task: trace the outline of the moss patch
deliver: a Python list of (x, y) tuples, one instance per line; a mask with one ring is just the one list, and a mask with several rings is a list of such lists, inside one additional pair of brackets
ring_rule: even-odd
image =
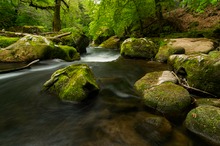
[(215, 144), (219, 145), (220, 143), (220, 108), (219, 108), (212, 106), (200, 106), (190, 111), (187, 116), (185, 123), (187, 128), (188, 129), (194, 133)]
[(20, 39), (17, 37), (10, 37), (0, 36), (0, 48), (4, 48), (18, 41)]
[(190, 95), (189, 94), (187, 90), (182, 87), (170, 82), (165, 82), (167, 83), (164, 83), (145, 91), (143, 99), (144, 102), (147, 106), (157, 110), (158, 111), (165, 114), (172, 115), (180, 114), (190, 105), (191, 101)]
[(91, 70), (87, 65), (83, 64), (75, 64), (77, 65), (72, 65), (57, 71), (52, 75), (50, 80), (49, 80), (44, 84), (44, 88), (49, 90), (49, 91), (58, 95), (61, 100), (70, 101), (77, 101), (77, 102), (81, 101), (85, 99), (91, 94), (97, 92), (98, 92), (99, 88), (94, 76)]

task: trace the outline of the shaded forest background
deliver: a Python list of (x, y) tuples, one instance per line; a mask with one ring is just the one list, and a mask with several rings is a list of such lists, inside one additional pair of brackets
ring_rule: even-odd
[(220, 5), (218, 0), (100, 0), (102, 1), (96, 0), (0, 0), (0, 29), (19, 32), (23, 31), (24, 26), (37, 26), (41, 32), (55, 31), (68, 32), (84, 34), (94, 40), (101, 39), (102, 41), (110, 36), (116, 35), (120, 37), (148, 37), (166, 35), (176, 32), (185, 32), (190, 31), (194, 33), (197, 31), (204, 31), (208, 30), (219, 31), (220, 23)]

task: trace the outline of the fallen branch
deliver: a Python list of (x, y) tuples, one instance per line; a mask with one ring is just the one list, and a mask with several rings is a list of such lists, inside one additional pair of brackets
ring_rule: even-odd
[(24, 36), (29, 35), (31, 34), (18, 32), (4, 31), (0, 31), (0, 35), (2, 36), (13, 37), (23, 37)]
[(192, 92), (196, 92), (203, 95), (210, 96), (216, 98), (217, 98), (217, 96), (208, 92), (202, 90), (192, 87), (190, 87), (186, 81), (185, 79), (184, 81), (182, 80), (172, 71), (172, 73), (177, 79), (179, 84), (188, 90)]
[(52, 41), (57, 40), (62, 37), (67, 36), (71, 34), (71, 32), (67, 32), (67, 33), (60, 34), (53, 37), (45, 37), (48, 39)]
[(37, 60), (35, 60), (24, 66), (17, 68), (16, 68), (5, 70), (0, 71), (0, 75), (2, 73), (7, 73), (20, 70), (28, 68), (32, 65), (40, 61), (39, 60), (38, 58)]

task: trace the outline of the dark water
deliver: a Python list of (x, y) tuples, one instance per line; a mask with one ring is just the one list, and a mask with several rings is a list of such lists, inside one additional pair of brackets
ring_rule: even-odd
[[(150, 139), (145, 139), (135, 131), (135, 124), (138, 122), (136, 118), (141, 116), (144, 118), (152, 115), (153, 113), (145, 108), (140, 101), (140, 97), (135, 92), (133, 88), (133, 84), (144, 75), (149, 72), (164, 70), (170, 69), (166, 65), (154, 62), (147, 62), (143, 60), (117, 59), (120, 53), (110, 50), (94, 49), (90, 48), (87, 55), (82, 57), (82, 60), (70, 63), (64, 62), (60, 60), (54, 60), (42, 61), (32, 66), (33, 68), (5, 74), (0, 74), (0, 146), (7, 146), (72, 146), (155, 146), (159, 145), (192, 146), (197, 146), (206, 145), (204, 142), (189, 133), (179, 124), (172, 123), (172, 135), (165, 141), (161, 141), (158, 133)], [(57, 70), (73, 63), (85, 63), (89, 65), (93, 71), (101, 88), (99, 95), (84, 103), (78, 104), (63, 103), (55, 96), (41, 91), (43, 85), (50, 77), (53, 72)], [(146, 135), (151, 134), (146, 132)], [(151, 133), (157, 132), (156, 130)]]

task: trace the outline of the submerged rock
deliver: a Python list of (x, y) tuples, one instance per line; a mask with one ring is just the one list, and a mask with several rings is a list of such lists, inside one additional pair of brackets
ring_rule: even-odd
[(180, 86), (176, 85), (177, 79), (173, 76), (171, 72), (167, 71), (163, 71), (165, 72), (155, 72), (146, 74), (145, 76), (136, 82), (134, 86), (137, 91), (141, 94), (144, 104), (148, 107), (155, 109), (161, 113), (162, 113), (168, 116), (180, 116), (185, 113), (186, 109), (188, 108), (191, 103), (191, 100), (190, 95), (187, 90)]
[(0, 62), (29, 62), (38, 59), (42, 59), (40, 60), (46, 59), (50, 59), (57, 58), (62, 59), (66, 61), (70, 61), (79, 60), (81, 56), (77, 52), (75, 48), (67, 46), (63, 46), (59, 45), (55, 46), (51, 41), (42, 36), (32, 35), (27, 35), (19, 40), (15, 43), (11, 45), (6, 48), (0, 50)]
[(151, 41), (144, 38), (129, 38), (124, 41), (121, 46), (121, 50), (120, 54), (125, 57), (137, 58), (141, 58), (145, 59), (150, 60), (154, 58), (158, 50), (154, 43)]
[(74, 101), (79, 102), (85, 99), (90, 96), (90, 95), (95, 94), (99, 91), (99, 87), (93, 74), (91, 70), (87, 65), (83, 64), (77, 64), (75, 65), (71, 65), (62, 69), (58, 70), (52, 74), (51, 78), (44, 85), (44, 89), (49, 91), (50, 92), (57, 94), (61, 100), (68, 101)]
[(187, 129), (199, 136), (210, 142), (215, 145), (220, 145), (220, 108), (219, 108), (212, 106), (200, 106), (190, 111), (187, 116), (185, 122)]
[(161, 144), (169, 139), (172, 134), (172, 127), (170, 123), (166, 118), (157, 116), (146, 116), (146, 114), (144, 114), (139, 113), (136, 117), (137, 122), (135, 124), (135, 129), (137, 132), (139, 134), (145, 139), (151, 143), (153, 144), (155, 143), (159, 144), (160, 142)]
[(213, 51), (208, 54), (203, 54), (183, 55), (174, 55), (170, 56), (168, 62), (174, 69), (177, 74), (181, 74), (182, 77), (186, 78), (187, 81), (190, 86), (204, 91), (209, 92), (218, 96), (220, 96), (220, 85), (219, 87), (220, 81), (220, 77), (219, 79), (220, 73), (220, 62), (219, 60), (220, 56), (220, 52), (218, 51)]

